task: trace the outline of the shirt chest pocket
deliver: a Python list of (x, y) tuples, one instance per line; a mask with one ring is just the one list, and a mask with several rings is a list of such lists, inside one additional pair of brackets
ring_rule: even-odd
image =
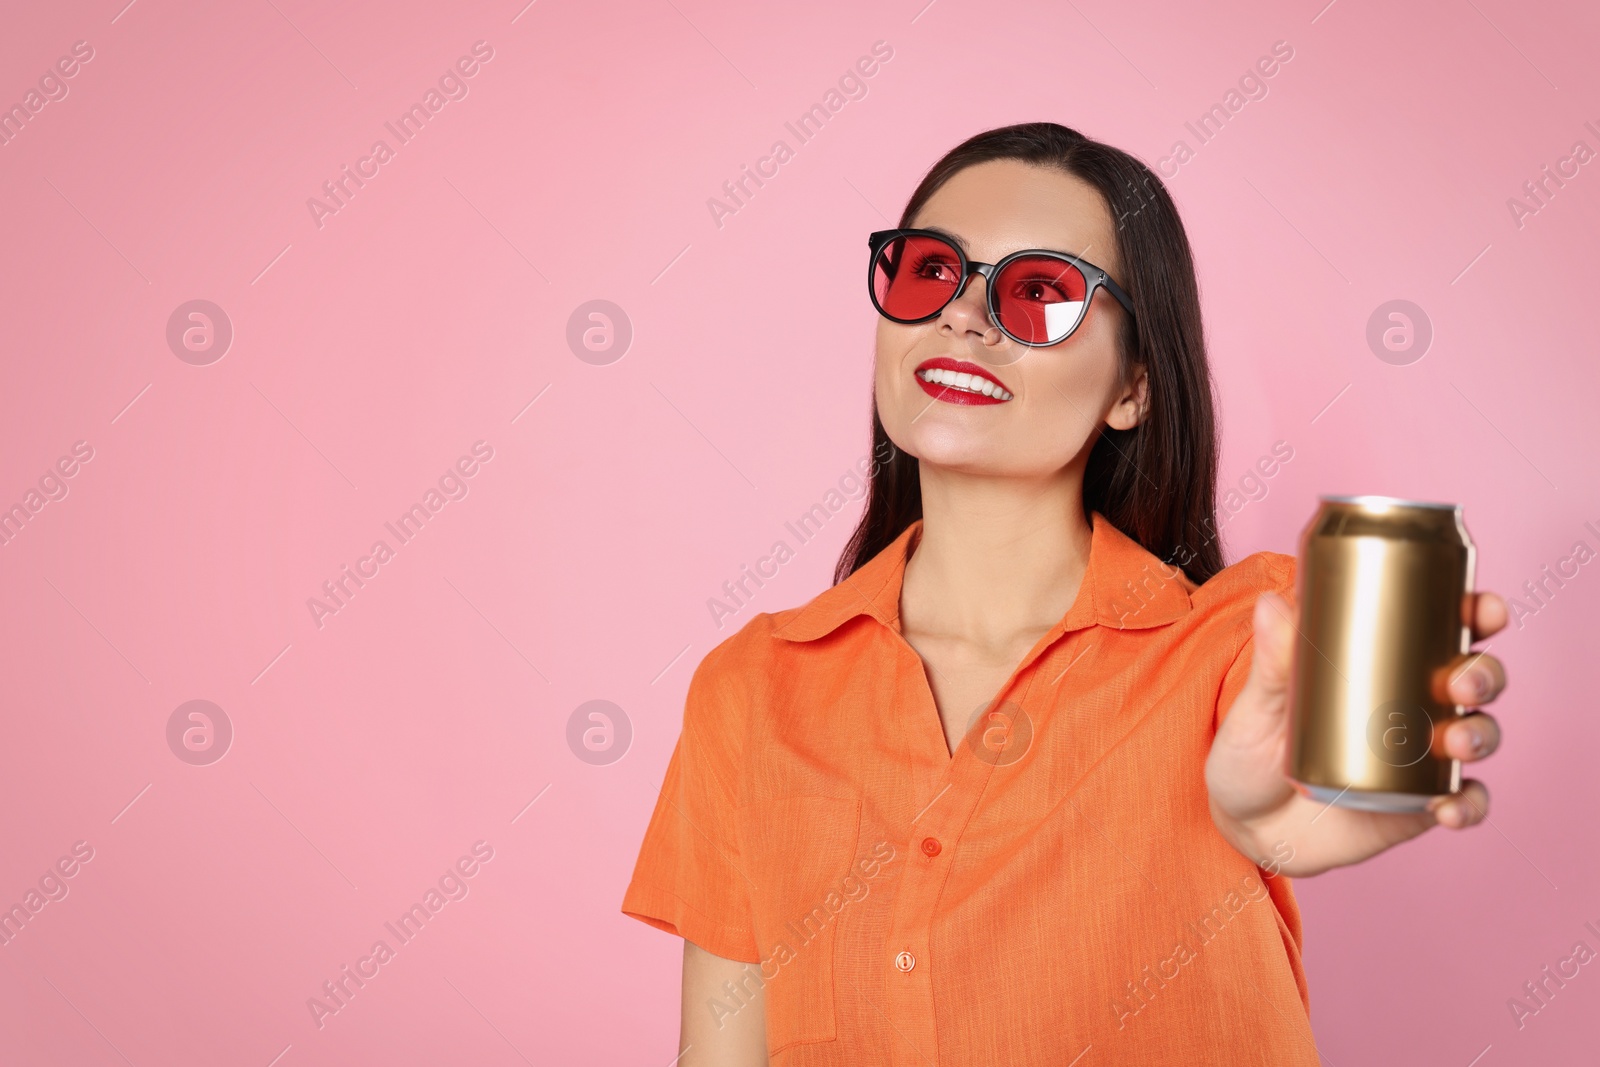
[(833, 1040), (836, 1036), (834, 969), (835, 933), (860, 879), (852, 869), (858, 842), (860, 803), (857, 798), (793, 795), (753, 802), (741, 808), (741, 846), (748, 876), (757, 944), (760, 951), (769, 1056), (795, 1044)]

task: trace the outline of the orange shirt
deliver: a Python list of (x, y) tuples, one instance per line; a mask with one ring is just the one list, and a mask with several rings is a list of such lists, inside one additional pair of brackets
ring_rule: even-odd
[(1222, 839), (1210, 818), (1203, 766), (1217, 725), (1248, 677), (1255, 596), (1271, 588), (1293, 600), (1294, 557), (1263, 551), (1236, 563), (1198, 587), (1094, 513), (1088, 569), (1072, 607), (1018, 665), (986, 715), (950, 755), (922, 661), (899, 631), (899, 598), (905, 562), (922, 528), (920, 519), (850, 577), (799, 608), (758, 615), (704, 657), (689, 685), (683, 725), (621, 910), (747, 967), (727, 995), (700, 1008), (721, 1019), (740, 1010), (751, 990), (764, 989), (770, 1062), (787, 1067), (1166, 1064), (1319, 1065), (1309, 1024), (1299, 911), (1286, 876), (1271, 877)]

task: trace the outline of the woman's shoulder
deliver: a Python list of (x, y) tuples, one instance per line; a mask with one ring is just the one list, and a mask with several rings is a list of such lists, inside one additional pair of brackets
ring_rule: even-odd
[(782, 693), (807, 688), (799, 683), (808, 671), (819, 670), (819, 664), (804, 651), (808, 646), (790, 639), (793, 631), (778, 632), (800, 615), (807, 605), (752, 616), (736, 629), (716, 640), (693, 670), (685, 699), (685, 724), (728, 737), (743, 736), (754, 728)]
[(1253, 611), (1256, 598), (1264, 592), (1279, 592), (1293, 603), (1298, 561), (1295, 556), (1279, 552), (1257, 551), (1224, 568), (1191, 592), (1191, 602), (1195, 608), (1213, 611), (1225, 611), (1229, 608), (1243, 606), (1246, 610)]
[(747, 700), (764, 696), (796, 678), (800, 673), (827, 668), (828, 663), (836, 663), (844, 647), (829, 637), (856, 615), (877, 613), (860, 591), (845, 585), (834, 585), (796, 606), (756, 614), (719, 638), (702, 659), (694, 674), (697, 681), (722, 689), (739, 691)]
[(732, 688), (761, 681), (779, 662), (789, 642), (779, 639), (779, 631), (802, 612), (807, 604), (792, 608), (755, 614), (734, 630), (721, 636), (703, 656), (694, 672), (696, 681), (715, 685), (719, 688)]
[(783, 611), (758, 613), (733, 630), (722, 635), (703, 658), (702, 665), (711, 664), (713, 669), (730, 669), (760, 661), (771, 653), (773, 632), (790, 616), (800, 609), (795, 608)]

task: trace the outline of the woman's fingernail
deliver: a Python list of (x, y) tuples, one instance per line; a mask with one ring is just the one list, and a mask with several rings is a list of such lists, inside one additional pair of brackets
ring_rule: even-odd
[(1488, 696), (1491, 684), (1491, 679), (1486, 671), (1474, 671), (1472, 675), (1472, 688), (1477, 699), (1482, 700)]
[(1469, 729), (1468, 733), (1471, 752), (1475, 755), (1481, 754), (1484, 750), (1486, 746), (1486, 740), (1482, 733), (1476, 730)]

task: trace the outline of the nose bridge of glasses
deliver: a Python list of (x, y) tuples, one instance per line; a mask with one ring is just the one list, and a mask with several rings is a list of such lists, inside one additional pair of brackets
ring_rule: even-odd
[[(977, 314), (986, 326), (985, 336), (999, 328), (992, 306), (990, 295), (996, 268), (995, 264), (968, 260), (965, 276), (961, 280), (960, 284), (941, 310), (941, 314), (966, 295), (974, 275), (982, 279), (983, 287), (980, 293), (974, 294)], [(985, 362), (993, 362), (986, 358)]]
[(967, 270), (956, 292), (952, 297), (952, 303), (966, 294), (974, 275), (981, 277), (983, 281), (984, 291), (979, 304), (987, 304), (988, 290), (992, 285), (995, 268), (994, 264), (972, 261), (968, 261)]

